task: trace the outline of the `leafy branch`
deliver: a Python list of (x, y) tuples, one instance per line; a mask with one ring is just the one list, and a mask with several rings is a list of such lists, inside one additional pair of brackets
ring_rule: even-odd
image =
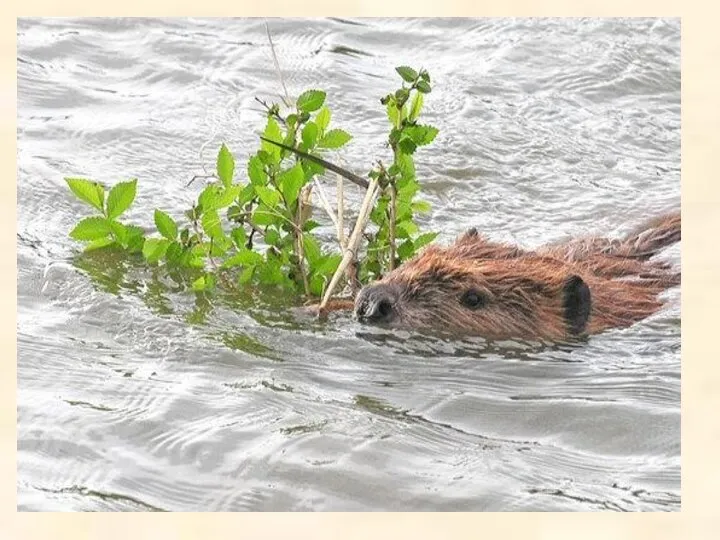
[[(347, 131), (330, 126), (332, 114), (326, 103), (326, 92), (317, 89), (305, 91), (293, 102), (284, 97), (282, 105), (257, 99), (265, 108), (266, 118), (258, 150), (250, 156), (241, 174), (236, 169), (234, 156), (224, 143), (217, 153), (215, 173), (202, 176), (211, 179), (188, 210), (176, 217), (158, 207), (152, 215), (157, 233), (146, 235), (143, 228), (120, 220), (136, 198), (137, 180), (119, 182), (108, 191), (101, 183), (81, 178), (65, 178), (72, 193), (96, 212), (80, 220), (70, 233), (71, 238), (86, 243), (86, 250), (119, 249), (132, 256), (141, 254), (147, 264), (186, 275), (192, 289), (198, 292), (248, 285), (278, 286), (309, 298), (321, 298), (321, 311), (327, 306), (344, 277), (352, 293), (359, 284), (374, 280), (403, 262), (436, 237), (435, 233), (420, 234), (414, 215), (429, 211), (429, 203), (416, 199), (420, 191), (413, 156), (418, 147), (432, 143), (438, 132), (433, 126), (418, 124), (424, 98), (431, 90), (429, 73), (403, 66), (396, 69), (403, 81), (402, 87), (382, 99), (390, 124), (388, 146), (393, 155), (389, 168), (378, 160), (365, 179), (320, 157), (323, 152), (342, 148), (353, 139)], [(351, 231), (345, 231), (346, 200), (343, 179), (365, 190), (364, 200)], [(313, 232), (320, 224), (312, 219), (313, 206), (324, 209), (336, 233), (337, 245), (323, 245)], [(338, 175), (336, 190), (337, 202), (334, 211), (322, 183), (328, 170)]]

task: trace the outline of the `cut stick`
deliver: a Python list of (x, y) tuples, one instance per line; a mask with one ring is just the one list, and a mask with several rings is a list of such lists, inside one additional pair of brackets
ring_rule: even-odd
[(325, 308), (341, 277), (349, 265), (355, 258), (357, 254), (357, 250), (370, 214), (374, 200), (378, 192), (378, 184), (377, 179), (371, 179), (367, 190), (353, 231), (350, 237), (341, 262), (333, 276), (319, 306), (319, 315), (322, 315)]

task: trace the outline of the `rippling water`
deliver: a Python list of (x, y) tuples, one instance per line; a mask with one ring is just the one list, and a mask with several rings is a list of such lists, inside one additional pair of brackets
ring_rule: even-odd
[[(596, 336), (580, 347), (487, 346), (478, 341), (449, 341), (369, 330), (342, 314), (323, 324), (286, 316), (281, 298), (256, 294), (210, 303), (172, 290), (155, 275), (110, 255), (81, 256), (66, 235), (84, 209), (68, 192), (62, 176), (81, 175), (111, 183), (131, 176), (140, 178), (138, 198), (130, 217), (144, 226), (156, 205), (179, 214), (201, 187), (184, 189), (189, 178), (212, 166), (219, 142), (226, 141), (242, 163), (255, 148), (263, 114), (253, 97), (272, 98), (279, 88), (262, 20), (19, 19), (18, 38), (18, 509), (34, 510), (680, 510), (680, 291), (670, 291), (668, 308), (640, 325)], [(425, 19), (271, 20), (277, 51), (292, 95), (311, 87), (326, 88), (336, 123), (356, 136), (339, 158), (361, 174), (375, 157), (384, 157), (385, 117), (378, 99), (396, 86), (395, 65), (426, 66), (434, 80), (433, 91), (426, 100), (427, 120), (441, 129), (435, 143), (417, 153), (418, 174), (434, 210), (424, 225), (441, 230), (444, 243), (472, 224), (494, 238), (529, 246), (580, 233), (620, 233), (650, 214), (680, 207), (680, 20)], [(679, 264), (677, 245), (663, 256)]]

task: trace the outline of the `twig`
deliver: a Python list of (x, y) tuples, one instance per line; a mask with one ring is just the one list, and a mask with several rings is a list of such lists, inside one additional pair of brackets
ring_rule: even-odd
[[(317, 192), (320, 199), (323, 207), (336, 228), (337, 231), (338, 226), (338, 222), (326, 197), (323, 189), (317, 178), (314, 179), (314, 184), (317, 188)], [(340, 233), (338, 233), (338, 239), (341, 248), (344, 246), (340, 242)]]
[(306, 295), (309, 296), (310, 292), (308, 277), (305, 268), (304, 259), (305, 255), (304, 248), (304, 241), (302, 228), (303, 216), (303, 209), (304, 197), (302, 193), (297, 202), (298, 203), (295, 218), (295, 225), (294, 234), (296, 245), (298, 260), (298, 268), (301, 274), (304, 290)]
[(190, 181), (186, 184), (186, 188), (190, 186), (194, 181), (201, 178), (205, 178), (205, 179), (209, 178), (213, 178), (218, 179), (217, 175), (213, 174), (211, 175), (196, 175), (192, 177)]
[(280, 116), (278, 112), (273, 110), (273, 107), (269, 105), (264, 101), (257, 97), (253, 98), (266, 109), (266, 112), (279, 121), (284, 125), (287, 125), (285, 119), (281, 116)]
[(309, 154), (291, 146), (260, 136), (260, 139), (296, 154), (303, 158), (316, 163), (338, 174), (359, 186), (367, 189), (369, 185), (368, 181), (361, 177), (356, 175), (355, 174), (316, 156)]
[(366, 226), (373, 203), (378, 191), (378, 184), (377, 179), (371, 179), (367, 190), (354, 228), (349, 240), (342, 259), (326, 290), (319, 307), (319, 315), (322, 315), (327, 304), (339, 281), (341, 276), (346, 270), (352, 260), (356, 257), (359, 244), (362, 237), (362, 232)]
[[(214, 239), (210, 237), (210, 248), (207, 256), (213, 269), (223, 282), (228, 289), (234, 290), (234, 284), (230, 281), (227, 278), (220, 268), (218, 266), (212, 255), (212, 251)], [(201, 243), (203, 240), (203, 233), (199, 230), (196, 219), (192, 219), (191, 223), (196, 234)]]
[(344, 195), (342, 177), (338, 174), (337, 181), (337, 185), (336, 189), (337, 195), (337, 220), (336, 224), (338, 239), (341, 249), (345, 249), (347, 244), (346, 241), (344, 229)]
[(396, 234), (397, 192), (395, 185), (390, 185), (390, 192), (391, 197), (390, 204), (390, 213), (389, 236), (390, 252), (389, 271), (392, 271), (395, 267), (396, 238)]
[(286, 87), (284, 81), (280, 67), (278, 59), (276, 55), (274, 45), (272, 39), (270, 30), (269, 25), (266, 20), (266, 30), (275, 66), (277, 74), (284, 92), (285, 96), (281, 96), (287, 108), (291, 106), (291, 101)]

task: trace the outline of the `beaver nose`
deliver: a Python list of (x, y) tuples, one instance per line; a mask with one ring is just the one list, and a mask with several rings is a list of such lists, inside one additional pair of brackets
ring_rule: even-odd
[(366, 320), (372, 322), (386, 322), (392, 319), (394, 315), (394, 307), (393, 309), (394, 297), (392, 291), (387, 288), (379, 286), (362, 289), (356, 302), (355, 314), (359, 320)]

